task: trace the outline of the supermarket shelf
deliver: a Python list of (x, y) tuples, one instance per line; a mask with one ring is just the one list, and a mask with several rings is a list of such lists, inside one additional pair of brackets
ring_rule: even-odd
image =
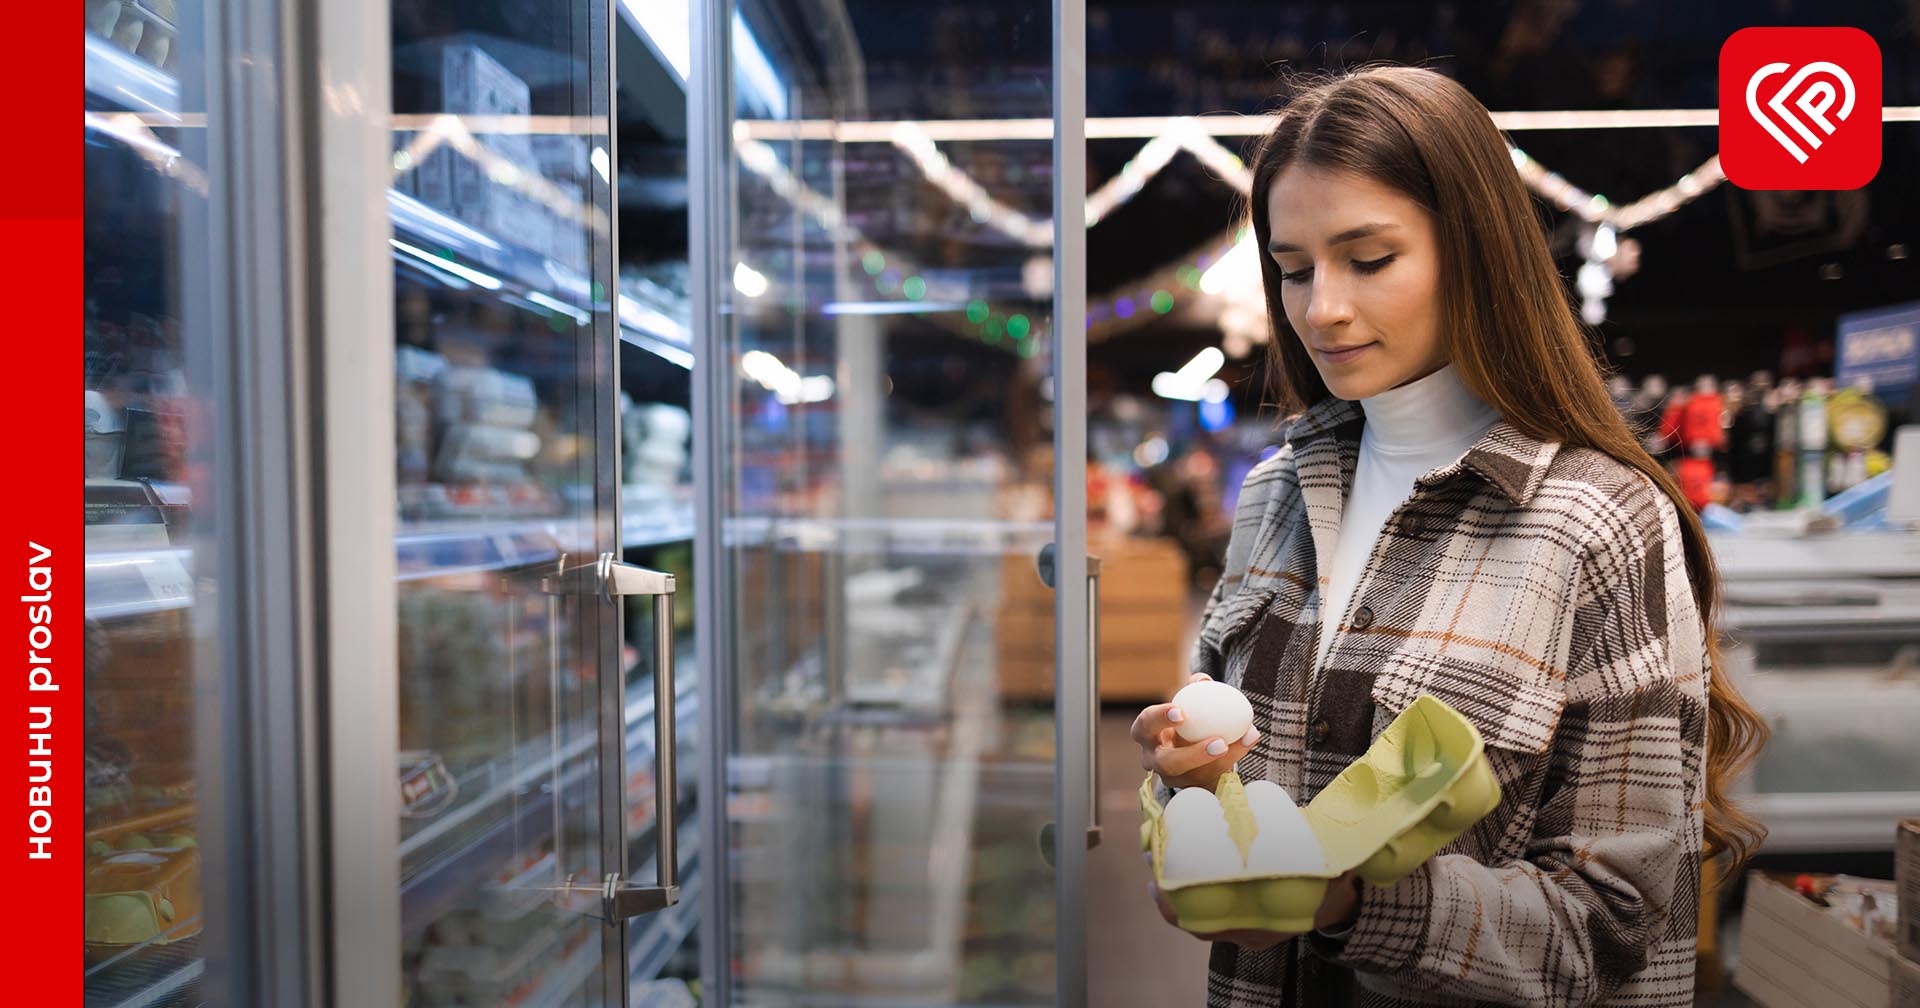
[(646, 515), (622, 514), (622, 545), (627, 548), (642, 548), (688, 541), (694, 538), (696, 521), (693, 508), (690, 502), (683, 506)]
[[(595, 298), (592, 279), (539, 253), (506, 242), (396, 189), (389, 189), (387, 199), (395, 236), (394, 260), (466, 290), (474, 286), (473, 270), (482, 272), (481, 284), (498, 297), (540, 311), (558, 311), (584, 323), (591, 312), (617, 308), (618, 323), (631, 342), (684, 367), (691, 367), (691, 335), (684, 304), (658, 305), (623, 295), (614, 305)], [(138, 113), (157, 113), (171, 118), (180, 112), (179, 86), (174, 77), (90, 32), (86, 32), (86, 88), (93, 96)]]
[[(630, 984), (656, 979), (676, 951), (699, 923), (701, 899), (704, 881), (700, 871), (700, 852), (696, 836), (683, 836), (679, 902), (673, 906), (645, 916), (631, 923), (630, 930), (638, 933), (629, 944), (628, 963)], [(651, 862), (634, 877), (643, 880), (653, 878), (653, 867)]]
[[(396, 539), (397, 579), (404, 582), (523, 566), (557, 557), (567, 533), (557, 522), (515, 520), (470, 524), (443, 522), (408, 526)], [(192, 550), (185, 548), (170, 548), (89, 554), (87, 565), (86, 613), (89, 619), (118, 619), (184, 608), (192, 601)], [(622, 516), (623, 547), (638, 548), (691, 540), (695, 521), (691, 502), (660, 511)]]
[[(478, 816), (521, 795), (527, 800), (465, 845), (441, 855), (403, 882), (401, 896), (403, 931), (423, 927), (480, 888), (500, 864), (512, 858), (524, 845), (544, 843), (553, 825), (551, 793), (536, 787), (551, 765), (547, 760), (526, 760), (524, 769), (486, 794), (450, 812), (401, 844), (402, 865)], [(626, 741), (629, 765), (652, 756), (654, 702), (650, 683), (637, 683), (624, 713), (629, 726)], [(683, 654), (677, 662), (682, 672), (676, 691), (676, 715), (682, 740), (692, 740), (699, 713), (691, 656)], [(595, 743), (590, 735), (571, 744), (554, 758), (569, 767), (560, 788), (564, 789), (591, 771), (591, 764), (583, 761)]]
[(1902, 533), (1858, 532), (1809, 537), (1775, 538), (1759, 535), (1713, 534), (1709, 538), (1720, 573), (1725, 580), (1902, 578), (1920, 576), (1920, 536)]
[(188, 991), (205, 971), (198, 936), (168, 945), (152, 945), (129, 951), (109, 962), (88, 967), (85, 981), (85, 1004), (104, 1008), (160, 1008), (174, 1004), (176, 997)]
[[(701, 881), (698, 871), (698, 850), (690, 846), (684, 851), (681, 901), (674, 906), (635, 920), (628, 925), (635, 938), (628, 944), (629, 983), (643, 982), (655, 978), (671, 956), (699, 922), (698, 903)], [(524, 1008), (554, 1008), (577, 1003), (581, 986), (591, 978), (600, 961), (600, 942), (588, 941), (571, 951), (521, 1003)], [(652, 871), (650, 866), (638, 876), (644, 878)]]
[(540, 985), (529, 993), (520, 1002), (521, 1008), (553, 1008), (578, 1003), (581, 986), (591, 978), (601, 959), (601, 942), (589, 939), (580, 943), (565, 959), (548, 971)]
[(1837, 792), (1808, 794), (1754, 793), (1739, 795), (1744, 807), (1766, 824), (1768, 832), (1761, 849), (1765, 854), (1788, 853), (1892, 851), (1896, 835), (1891, 825), (1900, 818), (1920, 815), (1920, 792)]
[(86, 614), (89, 619), (114, 619), (184, 608), (190, 605), (192, 596), (192, 551), (181, 547), (107, 553), (89, 553), (86, 562)]
[(1796, 580), (1730, 581), (1723, 594), (1726, 626), (1737, 640), (1804, 640), (1844, 634), (1847, 640), (1909, 640), (1920, 634), (1920, 586), (1901, 580)]
[(979, 519), (918, 519), (896, 518), (852, 519), (804, 519), (744, 517), (727, 519), (722, 533), (729, 548), (790, 542), (799, 550), (832, 550), (849, 540), (864, 541), (896, 552), (935, 555), (1033, 555), (1054, 537), (1052, 522), (1020, 522)]

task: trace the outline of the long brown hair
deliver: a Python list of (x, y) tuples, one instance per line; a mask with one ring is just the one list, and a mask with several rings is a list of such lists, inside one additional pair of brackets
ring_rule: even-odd
[(1331, 395), (1282, 309), (1280, 267), (1265, 251), (1271, 239), (1267, 194), (1279, 174), (1291, 164), (1354, 173), (1395, 189), (1421, 205), (1433, 217), (1440, 259), (1441, 337), (1463, 382), (1508, 422), (1531, 437), (1598, 450), (1642, 472), (1675, 503), (1681, 526), (1687, 568), (1705, 630), (1709, 665), (1705, 832), (1709, 856), (1732, 852), (1731, 878), (1764, 837), (1766, 828), (1729, 799), (1728, 785), (1765, 745), (1769, 728), (1723, 675), (1718, 636), (1718, 578), (1703, 526), (1670, 474), (1645, 451), (1613, 404), (1602, 382), (1606, 366), (1575, 316), (1545, 239), (1544, 229), (1489, 112), (1461, 85), (1433, 71), (1406, 67), (1380, 66), (1301, 83), (1255, 151), (1249, 207), (1273, 334), (1268, 356), (1270, 384), (1285, 414), (1296, 412)]

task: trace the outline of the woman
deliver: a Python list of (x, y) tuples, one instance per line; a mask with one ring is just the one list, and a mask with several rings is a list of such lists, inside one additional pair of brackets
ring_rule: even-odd
[(1256, 154), (1250, 211), (1273, 330), (1271, 376), (1291, 417), (1283, 450), (1251, 472), (1241, 494), (1224, 574), (1205, 611), (1194, 670), (1236, 684), (1254, 703), (1257, 725), (1242, 739), (1182, 744), (1172, 727), (1183, 715), (1166, 703), (1144, 709), (1133, 727), (1145, 765), (1174, 787), (1211, 786), (1225, 770), (1280, 783), (1304, 806), (1420, 693), (1435, 694), (1476, 724), (1503, 793), (1498, 808), (1397, 885), (1374, 888), (1349, 875), (1332, 884), (1308, 936), (1252, 931), (1212, 936), (1209, 1006), (1466, 1004), (1691, 1006), (1701, 849), (1743, 860), (1764, 831), (1725, 798), (1730, 780), (1764, 743), (1765, 727), (1720, 674), (1712, 623), (1718, 584), (1701, 523), (1614, 410), (1592, 349), (1573, 315), (1528, 196), (1488, 112), (1455, 82), (1426, 70), (1378, 67), (1322, 82), (1297, 94)]

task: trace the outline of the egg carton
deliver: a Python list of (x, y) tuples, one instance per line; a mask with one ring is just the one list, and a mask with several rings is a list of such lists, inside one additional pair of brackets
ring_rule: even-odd
[[(1185, 930), (1201, 933), (1246, 929), (1299, 933), (1310, 931), (1329, 882), (1350, 869), (1369, 884), (1388, 887), (1411, 872), (1499, 805), (1500, 793), (1478, 732), (1464, 716), (1434, 696), (1422, 694), (1394, 720), (1362, 755), (1300, 811), (1320, 844), (1326, 867), (1322, 871), (1281, 874), (1244, 872), (1212, 879), (1167, 881), (1163, 874), (1167, 840), (1164, 810), (1156, 796), (1151, 772), (1141, 786), (1141, 846), (1151, 854), (1155, 879)], [(1229, 833), (1244, 857), (1256, 832), (1242, 779), (1231, 771), (1221, 777), (1214, 789), (1229, 823)]]

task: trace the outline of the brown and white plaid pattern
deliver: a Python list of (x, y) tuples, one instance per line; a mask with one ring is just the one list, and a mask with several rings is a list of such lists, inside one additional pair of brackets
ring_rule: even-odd
[(1702, 624), (1690, 589), (1674, 506), (1644, 475), (1601, 453), (1538, 441), (1502, 421), (1460, 459), (1425, 476), (1383, 529), (1322, 668), (1313, 669), (1320, 601), (1365, 418), (1355, 404), (1329, 398), (1292, 421), (1283, 450), (1250, 472), (1240, 499), (1223, 577), (1207, 606), (1193, 667), (1239, 686), (1253, 702), (1262, 739), (1238, 767), (1243, 778), (1275, 780), (1303, 803), (1317, 795), (1415, 696), (1431, 692), (1477, 725), (1504, 795), (1498, 809), (1392, 888), (1365, 887), (1358, 920), (1344, 945), (1309, 935), (1261, 953), (1216, 943), (1208, 986), (1208, 1006), (1595, 1005), (1692, 1005), (1706, 742), (1706, 655)]

